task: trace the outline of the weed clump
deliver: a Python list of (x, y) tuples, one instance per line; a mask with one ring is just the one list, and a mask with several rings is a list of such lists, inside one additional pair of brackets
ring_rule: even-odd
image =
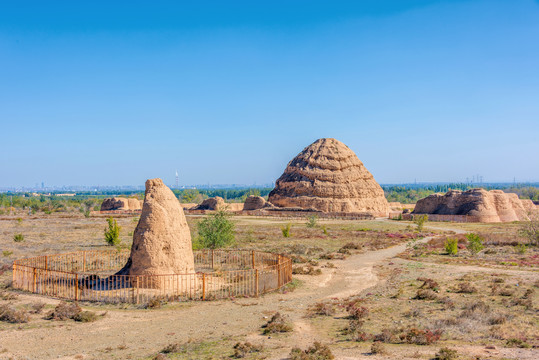
[(401, 335), (401, 338), (406, 341), (406, 343), (410, 344), (423, 345), (429, 345), (434, 343), (438, 341), (442, 335), (443, 331), (439, 329), (433, 331), (429, 330), (424, 330), (413, 327), (407, 330), (405, 334)]
[(323, 345), (318, 342), (314, 342), (312, 346), (305, 350), (300, 350), (302, 349), (296, 347), (291, 350), (290, 355), (290, 360), (331, 360), (336, 359), (327, 345)]
[(262, 326), (263, 330), (263, 334), (277, 333), (281, 333), (288, 332), (292, 331), (292, 327), (287, 322), (285, 317), (278, 312), (277, 311), (267, 323)]
[(24, 235), (19, 233), (20, 234), (15, 234), (13, 237), (13, 241), (16, 242), (20, 242), (24, 241)]
[(330, 303), (324, 302), (319, 302), (314, 305), (310, 310), (311, 315), (331, 316), (335, 315), (336, 310), (334, 305)]
[(302, 275), (319, 275), (322, 273), (321, 269), (315, 269), (312, 265), (308, 264), (307, 266), (298, 266), (293, 268), (292, 272), (293, 274)]
[(437, 293), (432, 290), (428, 289), (419, 289), (416, 294), (415, 299), (424, 300), (436, 300), (439, 298), (438, 297)]
[(0, 305), (0, 321), (12, 323), (25, 323), (29, 322), (30, 318), (28, 312), (24, 309), (17, 309), (9, 304)]
[(471, 283), (467, 282), (463, 282), (459, 284), (456, 292), (459, 293), (464, 293), (469, 294), (476, 293), (477, 291), (477, 290)]
[(374, 341), (372, 345), (371, 346), (370, 353), (373, 354), (380, 354), (382, 355), (387, 353), (387, 351), (385, 347), (382, 342), (378, 341)]
[(233, 358), (244, 358), (247, 354), (261, 352), (264, 346), (260, 345), (254, 345), (249, 342), (239, 343), (241, 342), (239, 342), (234, 345), (234, 351)]
[(444, 347), (439, 350), (436, 354), (434, 359), (437, 360), (454, 360), (458, 358), (458, 354), (456, 350), (450, 349), (446, 347)]
[(77, 303), (71, 303), (61, 302), (47, 315), (46, 319), (51, 320), (57, 320), (62, 321), (70, 319), (74, 319), (75, 316), (79, 314), (82, 310)]
[(73, 321), (74, 320), (78, 322), (82, 322), (86, 323), (89, 322), (93, 322), (97, 320), (98, 318), (97, 314), (95, 312), (87, 311), (81, 311), (73, 317)]

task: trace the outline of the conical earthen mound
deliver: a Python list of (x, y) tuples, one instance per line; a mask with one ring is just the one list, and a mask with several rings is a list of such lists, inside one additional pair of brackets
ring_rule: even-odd
[(170, 189), (164, 185), (161, 179), (151, 179), (146, 181), (146, 191), (141, 216), (134, 233), (130, 257), (126, 265), (118, 274), (127, 275), (162, 275), (194, 273), (194, 261), (190, 231), (182, 208), (178, 200)]
[(307, 147), (289, 163), (283, 174), (276, 182), (276, 186), (270, 194), (268, 199), (273, 205), (281, 207), (297, 207), (305, 209), (313, 209), (325, 212), (366, 212), (376, 215), (384, 216), (388, 214), (389, 208), (383, 190), (353, 151), (340, 141), (329, 138), (322, 138)]

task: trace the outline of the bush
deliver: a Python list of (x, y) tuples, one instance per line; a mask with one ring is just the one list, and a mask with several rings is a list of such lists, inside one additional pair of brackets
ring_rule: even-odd
[(416, 224), (418, 233), (419, 232), (422, 232), (424, 227), (424, 225), (428, 220), (428, 216), (427, 214), (424, 214), (420, 215), (415, 215), (413, 218), (413, 222)]
[(462, 293), (471, 294), (477, 292), (477, 290), (471, 283), (467, 282), (463, 282), (459, 284), (456, 292), (458, 293)]
[(296, 347), (291, 350), (290, 355), (290, 360), (332, 360), (336, 358), (334, 356), (328, 346), (322, 344), (318, 342), (314, 342), (312, 346), (305, 350), (300, 350), (302, 349)]
[(98, 318), (97, 314), (93, 312), (89, 311), (81, 311), (73, 317), (73, 321), (74, 320), (78, 322), (93, 322), (97, 320)]
[(415, 299), (424, 300), (434, 300), (438, 299), (438, 295), (433, 291), (429, 289), (419, 289), (416, 294)]
[(28, 312), (24, 309), (17, 309), (7, 303), (6, 305), (0, 305), (0, 321), (12, 323), (27, 323), (30, 319)]
[(328, 235), (327, 227), (324, 225), (322, 225), (321, 228), (323, 232), (324, 235)]
[(284, 316), (277, 312), (272, 317), (266, 324), (261, 327), (265, 330), (263, 330), (263, 334), (277, 333), (288, 332), (292, 331), (292, 327), (288, 324)]
[(72, 303), (60, 302), (55, 308), (55, 309), (50, 312), (46, 318), (50, 320), (61, 320), (61, 321), (69, 319), (74, 319), (82, 310), (77, 303)]
[(456, 255), (458, 252), (458, 239), (454, 238), (450, 238), (446, 240), (444, 245), (446, 253), (449, 255)]
[(31, 304), (32, 312), (36, 314), (40, 314), (45, 306), (46, 305), (44, 302), (38, 301)]
[(105, 241), (106, 241), (108, 245), (115, 246), (119, 244), (120, 242), (120, 233), (121, 227), (117, 225), (117, 223), (115, 219), (111, 217), (107, 219), (108, 226), (104, 229), (104, 233)]
[(436, 354), (434, 359), (437, 360), (454, 360), (458, 358), (458, 354), (456, 350), (451, 349), (447, 348), (441, 348)]
[(24, 241), (24, 235), (19, 233), (20, 234), (15, 234), (13, 238), (13, 241), (16, 242), (20, 242)]
[(234, 224), (230, 219), (230, 215), (224, 211), (220, 210), (210, 215), (198, 223), (198, 239), (199, 245), (203, 248), (208, 248), (213, 249), (225, 247), (231, 245), (234, 241)]
[(427, 278), (419, 278), (416, 280), (423, 281), (423, 284), (419, 287), (422, 289), (427, 289), (434, 290), (434, 291), (438, 290), (439, 284), (435, 281), (433, 279)]
[(318, 218), (317, 215), (310, 215), (312, 216), (308, 216), (306, 226), (309, 228), (313, 228), (317, 226), (317, 222)]
[(416, 328), (410, 328), (404, 335), (404, 339), (408, 344), (425, 345), (429, 345), (434, 343), (438, 341), (442, 334), (442, 330), (433, 330), (435, 331), (428, 330), (424, 330)]
[(386, 354), (387, 352), (386, 348), (385, 347), (382, 342), (378, 341), (375, 341), (371, 346), (370, 352), (372, 353), (370, 354)]
[(365, 307), (357, 305), (357, 303), (352, 303), (347, 306), (347, 311), (351, 319), (362, 319), (368, 316), (369, 312), (369, 310)]
[(325, 302), (319, 302), (312, 306), (310, 310), (311, 314), (316, 315), (328, 316), (332, 316), (335, 315), (335, 307), (333, 304)]
[(287, 223), (284, 227), (281, 227), (281, 232), (282, 230), (283, 237), (287, 238), (291, 236), (290, 235), (291, 223)]
[(474, 255), (478, 253), (482, 250), (484, 249), (483, 241), (484, 241), (482, 237), (478, 235), (473, 233), (465, 234), (468, 241), (468, 245), (467, 248), (473, 256)]
[(242, 343), (239, 342), (235, 344), (234, 349), (234, 353), (233, 358), (244, 358), (247, 354), (254, 353), (262, 351), (263, 347), (262, 345), (254, 345), (248, 342)]

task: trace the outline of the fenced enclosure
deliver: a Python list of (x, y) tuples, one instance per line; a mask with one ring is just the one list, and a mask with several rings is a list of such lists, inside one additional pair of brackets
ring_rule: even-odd
[(13, 263), (13, 287), (19, 289), (42, 295), (77, 301), (92, 301), (112, 303), (145, 303), (156, 298), (169, 301), (207, 300), (241, 297), (252, 297), (279, 289), (292, 280), (292, 260), (284, 255), (248, 250), (208, 250), (194, 251), (194, 257), (196, 273), (184, 274), (140, 275), (115, 275), (127, 262), (130, 252), (126, 250), (83, 251), (63, 254), (48, 255), (18, 260)]

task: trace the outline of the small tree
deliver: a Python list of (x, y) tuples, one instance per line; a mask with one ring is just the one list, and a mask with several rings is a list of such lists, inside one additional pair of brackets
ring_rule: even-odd
[(428, 220), (428, 215), (426, 214), (422, 214), (420, 215), (415, 215), (413, 218), (413, 220), (417, 227), (417, 231), (420, 232), (424, 231), (423, 230), (424, 225)]
[(539, 246), (539, 216), (537, 212), (529, 214), (529, 221), (524, 222), (520, 230), (521, 235), (525, 237), (529, 240), (530, 245), (535, 246)]
[(445, 250), (448, 254), (449, 255), (456, 255), (458, 252), (458, 239), (454, 238), (450, 238), (448, 239), (447, 239), (444, 245), (445, 246)]
[(198, 228), (198, 242), (201, 247), (214, 249), (224, 247), (230, 245), (234, 240), (234, 223), (229, 218), (231, 215), (222, 210), (210, 215), (198, 223), (197, 230)]
[(469, 250), (472, 255), (475, 255), (481, 251), (484, 247), (483, 242), (483, 238), (480, 236), (474, 233), (470, 233), (466, 235), (466, 237), (468, 241), (467, 249)]
[(284, 227), (281, 227), (281, 232), (282, 230), (283, 237), (287, 238), (291, 236), (290, 235), (291, 223), (287, 223)]
[(110, 216), (107, 220), (108, 225), (104, 230), (105, 241), (111, 246), (115, 246), (119, 244), (121, 240), (120, 239), (120, 232), (121, 228), (117, 223), (115, 219), (111, 217)]
[(308, 220), (306, 226), (309, 228), (313, 228), (317, 226), (317, 222), (318, 218), (317, 215), (312, 215), (307, 218)]

